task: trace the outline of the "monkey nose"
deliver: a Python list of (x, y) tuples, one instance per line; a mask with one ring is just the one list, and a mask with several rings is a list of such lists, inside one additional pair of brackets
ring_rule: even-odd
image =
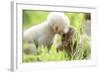
[(54, 28), (57, 30), (55, 31), (58, 31), (58, 27)]

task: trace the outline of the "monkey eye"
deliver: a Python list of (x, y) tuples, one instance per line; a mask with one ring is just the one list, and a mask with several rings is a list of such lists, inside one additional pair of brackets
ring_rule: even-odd
[(63, 37), (65, 37), (65, 34), (63, 34)]
[(54, 26), (56, 24), (51, 24)]

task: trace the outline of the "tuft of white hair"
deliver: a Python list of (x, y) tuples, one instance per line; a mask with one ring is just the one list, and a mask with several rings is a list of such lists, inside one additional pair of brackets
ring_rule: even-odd
[(68, 17), (62, 12), (50, 12), (48, 16), (48, 19), (47, 19), (50, 24), (51, 22), (51, 20), (54, 24), (58, 24), (56, 23), (61, 24), (65, 26), (67, 25), (67, 27), (70, 26), (70, 21)]

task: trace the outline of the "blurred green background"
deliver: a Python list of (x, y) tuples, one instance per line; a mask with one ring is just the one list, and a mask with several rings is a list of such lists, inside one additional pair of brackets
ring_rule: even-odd
[[(79, 60), (86, 59), (90, 59), (91, 52), (90, 45), (90, 36), (86, 36), (88, 35), (86, 34), (84, 26), (85, 26), (85, 23), (87, 19), (86, 20), (87, 15), (90, 16), (90, 14), (88, 13), (82, 13), (72, 12), (74, 13), (68, 12), (64, 12), (66, 16), (68, 16), (70, 20), (72, 26), (76, 28), (78, 32), (77, 31), (78, 35), (77, 39), (80, 39), (81, 35), (83, 37), (82, 35), (84, 35), (83, 42), (82, 40), (82, 44), (81, 48), (80, 46), (77, 46), (77, 49), (75, 55), (71, 55), (71, 56), (66, 53), (61, 51), (62, 52), (57, 52), (55, 46), (53, 45), (51, 46), (49, 54), (48, 52), (48, 48), (44, 46), (38, 48), (39, 54), (26, 54), (27, 51), (29, 51), (28, 48), (29, 47), (28, 43), (26, 43), (22, 42), (24, 43), (23, 46), (25, 48), (22, 48), (26, 51), (23, 52), (23, 62), (27, 62), (42, 61), (54, 61), (69, 60)], [(37, 24), (41, 23), (46, 20), (49, 13), (48, 11), (39, 11), (27, 10), (23, 10), (23, 31), (26, 30), (31, 27), (35, 25), (39, 25)]]
[(49, 12), (43, 11), (35, 11), (27, 10), (23, 10), (23, 25), (24, 29), (28, 29), (30, 27), (34, 25), (36, 25), (44, 21), (45, 20), (46, 20), (48, 13)]

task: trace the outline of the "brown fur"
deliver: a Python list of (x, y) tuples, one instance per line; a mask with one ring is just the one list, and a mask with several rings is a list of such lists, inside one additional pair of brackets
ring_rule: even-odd
[[(72, 38), (73, 38), (75, 33), (75, 29), (71, 27), (70, 27), (67, 33), (65, 33), (62, 35), (62, 39), (61, 42), (62, 42), (57, 49), (59, 52), (59, 50), (62, 51), (64, 50), (69, 53), (73, 53), (73, 50), (74, 52), (72, 45), (71, 47), (72, 42)], [(77, 44), (73, 44), (75, 45)], [(75, 47), (76, 46), (74, 46), (74, 47)]]

